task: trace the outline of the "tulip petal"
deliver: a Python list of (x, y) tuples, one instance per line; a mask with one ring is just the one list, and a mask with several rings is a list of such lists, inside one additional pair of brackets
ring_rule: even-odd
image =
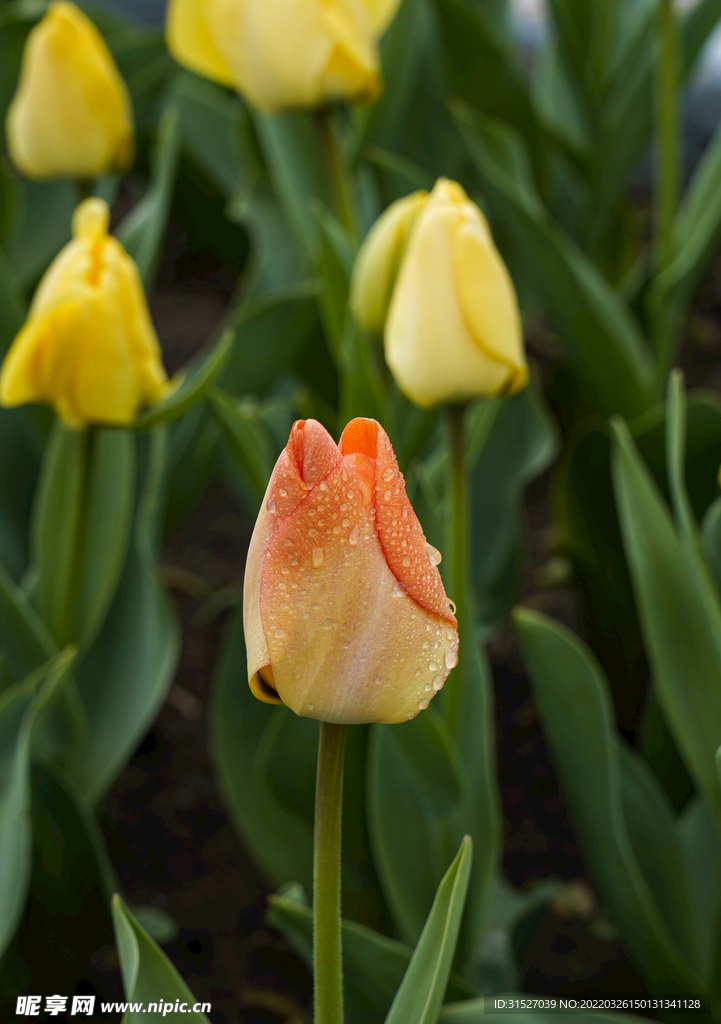
[(232, 48), (232, 40), (237, 37), (236, 24), (232, 9), (217, 0), (170, 0), (166, 17), (166, 40), (169, 51), (180, 64), (199, 74), (223, 85), (233, 87), (237, 86), (234, 70), (219, 43), (222, 39)]
[(255, 526), (249, 547), (244, 578), (244, 622), (249, 679), (252, 690), (257, 697), (270, 703), (283, 703), (280, 699), (273, 698), (268, 678), (265, 682), (257, 678), (260, 670), (269, 665), (270, 659), (261, 620), (260, 605), (260, 593), (264, 559), (271, 539), (279, 524), (296, 509), (308, 495), (310, 488), (324, 479), (340, 461), (341, 455), (331, 436), (319, 422), (311, 419), (306, 421), (297, 421), (293, 426), (286, 448), (281, 454), (272, 473)]
[(374, 479), (376, 522), (379, 539), (390, 570), (403, 589), (424, 609), (455, 625), (456, 619), (450, 608), (439, 571), (429, 558), (429, 549), (420, 524), (407, 497), (404, 479), (399, 469), (391, 443), (385, 431), (376, 421), (360, 418), (350, 422), (344, 431), (340, 441), (341, 452), (345, 455), (354, 452), (363, 452), (375, 461)]
[(489, 229), (475, 209), (475, 217), (464, 221), (456, 230), (453, 242), (454, 267), (462, 313), (468, 329), (481, 349), (491, 358), (510, 369), (509, 393), (515, 393), (525, 387), (528, 381), (528, 372), (524, 356), (522, 327), (514, 289), (510, 276), (492, 241)]
[(374, 491), (375, 467), (373, 459), (363, 452), (344, 455), (340, 462), (277, 527), (265, 557), (260, 584), (260, 615), (274, 680), (280, 698), (299, 715), (346, 723), (405, 721), (421, 710), (440, 687), (457, 659), (457, 632), (448, 622), (424, 609), (404, 591), (390, 569), (375, 527)]

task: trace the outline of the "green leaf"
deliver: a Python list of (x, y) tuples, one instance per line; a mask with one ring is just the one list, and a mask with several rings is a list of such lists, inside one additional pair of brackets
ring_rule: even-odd
[(719, 922), (721, 915), (721, 864), (719, 839), (712, 809), (707, 801), (701, 796), (694, 796), (686, 805), (676, 822), (679, 843), (685, 860), (685, 870), (690, 896), (689, 908), (693, 916), (695, 933), (698, 937), (700, 951), (699, 955), (703, 976), (710, 977), (719, 933)]
[(704, 554), (709, 571), (715, 583), (717, 591), (721, 592), (721, 496), (710, 505), (703, 520), (702, 527), (702, 537)]
[[(622, 763), (609, 700), (606, 680), (591, 653), (567, 630), (546, 617), (525, 609), (517, 609), (513, 615), (547, 738), (588, 864), (610, 911), (652, 991), (699, 991), (701, 983), (679, 945), (683, 940), (678, 921), (662, 916), (668, 907), (659, 908), (644, 874), (647, 865), (639, 864), (629, 833), (623, 800)], [(625, 772), (626, 804), (636, 810), (640, 804), (629, 787), (638, 786), (639, 772)], [(665, 846), (673, 848), (673, 836), (665, 835)], [(648, 772), (639, 777), (648, 790)], [(663, 824), (658, 820), (653, 828), (661, 830)]]
[(161, 430), (150, 435), (148, 465), (127, 560), (115, 597), (97, 638), (81, 662), (78, 673), (78, 687), (88, 721), (88, 741), (70, 766), (70, 773), (89, 804), (97, 803), (117, 775), (152, 721), (163, 700), (173, 675), (179, 651), (179, 634), (177, 621), (166, 596), (158, 585), (155, 570), (155, 545), (158, 528), (159, 503), (164, 469), (164, 436)]
[(462, 916), (471, 869), (472, 847), (470, 836), (466, 836), (456, 857), (441, 882), (431, 910), (403, 980), (386, 1019), (386, 1024), (436, 1024), (449, 976)]
[(721, 790), (713, 762), (721, 730), (721, 611), (710, 580), (704, 578), (691, 545), (680, 543), (666, 506), (624, 423), (614, 421), (613, 479), (623, 537), (648, 654), (653, 669), (654, 687), (667, 724), (694, 780), (721, 817)]
[(27, 306), (21, 285), (11, 264), (4, 252), (0, 247), (0, 353), (4, 355), (14, 338), (21, 328), (25, 319), (27, 311)]
[(468, 798), (469, 781), (465, 775), (452, 735), (439, 712), (430, 706), (427, 711), (401, 726), (372, 725), (368, 772), (368, 824), (375, 861), (385, 895), (401, 937), (412, 946), (418, 940), (446, 866), (463, 833), (464, 822), (459, 813), (459, 805)]
[(57, 646), (53, 638), (21, 589), (17, 586), (0, 562), (0, 647), (10, 666), (16, 680), (22, 679), (57, 652)]
[(381, 62), (385, 88), (383, 94), (375, 104), (353, 108), (355, 125), (358, 136), (356, 145), (359, 152), (372, 145), (392, 146), (405, 122), (414, 90), (417, 84), (425, 47), (431, 28), (430, 12), (424, 0), (403, 0), (381, 43)]
[(176, 105), (170, 101), (163, 109), (159, 123), (155, 149), (151, 162), (151, 177), (144, 196), (118, 227), (117, 236), (137, 265), (146, 291), (150, 288), (164, 235), (180, 156), (181, 134), (179, 112)]
[(241, 303), (231, 314), (225, 328), (235, 333), (233, 350), (220, 380), (221, 386), (237, 397), (244, 394), (264, 395), (277, 376), (290, 365), (298, 352), (302, 350), (317, 321), (316, 298), (320, 291), (318, 281), (308, 280), (271, 291)]
[(211, 413), (221, 427), (224, 437), (232, 455), (242, 470), (247, 481), (253, 498), (256, 512), (260, 508), (274, 464), (272, 442), (268, 431), (252, 407), (236, 402), (225, 393), (216, 388), (211, 388), (207, 396)]
[(207, 390), (221, 373), (231, 353), (235, 337), (231, 331), (224, 331), (216, 343), (208, 352), (197, 357), (189, 369), (183, 376), (179, 387), (166, 398), (137, 417), (133, 425), (136, 430), (148, 430), (173, 421), (185, 413), (204, 397)]
[[(482, 624), (490, 629), (506, 617), (517, 592), (523, 557), (523, 547), (520, 511), (522, 495), (528, 483), (546, 469), (555, 456), (558, 446), (557, 430), (535, 388), (529, 388), (520, 394), (501, 402), (488, 428), (488, 435), (481, 439), (471, 473), (471, 520), (474, 525), (472, 540), (472, 574)], [(487, 485), (493, 479), (493, 488)]]
[(90, 439), (91, 448), (84, 501), (77, 601), (77, 639), (85, 647), (93, 640), (104, 619), (115, 593), (125, 560), (132, 521), (135, 483), (135, 438), (132, 431), (97, 429)]
[(0, 860), (4, 868), (0, 874), (0, 957), (5, 950), (14, 933), (23, 910), (31, 871), (32, 833), (30, 807), (30, 766), (34, 740), (38, 727), (57, 698), (75, 657), (73, 649), (57, 655), (31, 674), (24, 683), (15, 685), (0, 695)]
[(562, 336), (565, 360), (577, 380), (591, 409), (608, 413), (619, 412), (632, 416), (643, 412), (650, 403), (653, 378), (650, 357), (646, 344), (620, 294), (611, 287), (589, 260), (552, 220), (545, 209), (511, 169), (520, 160), (523, 147), (520, 137), (507, 126), (475, 114), (467, 108), (456, 107), (456, 118), (480, 174), (492, 209), (515, 238), (518, 246), (532, 257), (537, 286)]
[[(185, 1019), (196, 1024), (209, 1024), (207, 1015), (192, 1008), (198, 1003), (170, 961), (132, 915), (119, 896), (115, 895), (112, 902), (112, 912), (126, 1001), (137, 1006), (128, 1008), (123, 1019), (123, 1024), (156, 1024), (164, 1019), (164, 1006), (170, 1004), (174, 1009), (176, 1000), (180, 1000)], [(154, 1004), (155, 1010), (146, 1009)], [(146, 1007), (142, 1012), (138, 1006)]]
[(22, 286), (27, 287), (34, 283), (62, 247), (70, 240), (72, 215), (79, 201), (79, 193), (76, 183), (67, 181), (36, 182), (20, 179), (18, 183), (19, 196), (18, 209), (13, 232), (7, 246), (7, 256), (16, 278)]
[(324, 163), (318, 132), (311, 116), (301, 113), (284, 114), (273, 116), (253, 112), (253, 121), (269, 172), (300, 254), (312, 259), (317, 249), (318, 239), (317, 227), (310, 207), (311, 201), (320, 200), (328, 209), (332, 205), (324, 172)]
[(86, 477), (89, 441), (88, 431), (69, 429), (56, 420), (44, 455), (39, 483), (33, 505), (31, 562), (36, 575), (34, 602), (41, 618), (60, 647), (75, 637), (75, 575), (81, 538), (80, 533)]
[[(345, 1007), (349, 1024), (375, 1024), (386, 1016), (414, 953), (412, 948), (353, 921), (342, 919)], [(297, 886), (290, 885), (269, 898), (268, 923), (283, 933), (310, 966), (312, 962), (312, 912), (300, 898)], [(447, 991), (450, 998), (463, 999), (474, 993), (470, 985), (452, 974)]]

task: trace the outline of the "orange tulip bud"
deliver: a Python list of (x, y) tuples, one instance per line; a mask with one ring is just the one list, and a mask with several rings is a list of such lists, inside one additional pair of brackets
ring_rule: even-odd
[(455, 615), (436, 566), (441, 557), (428, 544), (406, 494), (404, 481), (387, 435), (375, 420), (357, 418), (348, 424), (337, 446), (323, 426), (315, 420), (297, 421), (273, 471), (250, 544), (244, 582), (244, 622), (251, 692), (262, 701), (286, 705), (299, 715), (336, 723), (402, 722), (427, 707), (457, 661), (458, 637)]

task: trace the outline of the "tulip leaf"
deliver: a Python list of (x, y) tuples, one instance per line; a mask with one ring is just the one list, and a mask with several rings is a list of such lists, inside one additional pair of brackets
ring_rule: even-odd
[[(375, 1024), (386, 1016), (413, 956), (413, 948), (352, 920), (342, 919), (345, 1007), (348, 1024)], [(291, 884), (269, 899), (268, 924), (280, 930), (310, 966), (312, 962), (312, 911), (300, 898), (302, 888)], [(451, 974), (448, 986), (448, 997), (463, 1000), (474, 993), (472, 987), (458, 976)]]
[(358, 138), (356, 143), (358, 151), (373, 145), (392, 146), (404, 124), (419, 77), (426, 42), (431, 29), (431, 15), (425, 0), (403, 0), (381, 42), (381, 62), (385, 88), (383, 94), (375, 104), (352, 108)]
[(292, 364), (297, 354), (301, 352), (311, 332), (317, 324), (317, 308), (316, 299), (320, 289), (318, 281), (306, 280), (270, 291), (239, 304), (227, 320), (226, 329), (234, 333), (234, 346), (220, 379), (222, 387), (236, 397), (247, 393), (262, 397), (279, 374)]
[(151, 175), (149, 184), (144, 196), (119, 226), (117, 233), (119, 239), (136, 263), (145, 289), (149, 291), (165, 231), (180, 154), (181, 136), (179, 111), (176, 104), (170, 100), (161, 113), (156, 142), (156, 148), (151, 161)]
[(210, 411), (220, 427), (232, 455), (243, 472), (251, 493), (255, 512), (259, 509), (264, 496), (273, 467), (273, 451), (270, 437), (262, 422), (248, 407), (236, 402), (224, 392), (212, 386), (207, 395)]
[(88, 462), (89, 431), (68, 429), (56, 421), (45, 452), (33, 506), (31, 562), (37, 576), (34, 601), (40, 616), (60, 647), (74, 638), (76, 595), (74, 591), (79, 551), (82, 541), (80, 527)]
[(179, 650), (178, 625), (167, 598), (158, 585), (155, 572), (155, 545), (158, 532), (159, 503), (164, 471), (165, 443), (163, 430), (150, 434), (147, 467), (128, 555), (115, 597), (98, 635), (79, 666), (78, 686), (89, 723), (87, 742), (70, 766), (71, 776), (89, 804), (94, 804), (101, 798), (149, 726), (163, 700), (174, 672)]
[(207, 390), (222, 371), (231, 353), (234, 340), (232, 331), (224, 331), (216, 343), (205, 355), (201, 354), (182, 378), (178, 388), (166, 398), (145, 412), (139, 415), (134, 424), (135, 430), (146, 430), (170, 423), (185, 413), (204, 397)]
[(14, 676), (18, 680), (23, 678), (57, 652), (57, 646), (53, 638), (21, 589), (17, 586), (0, 562), (0, 647), (8, 661)]
[(125, 560), (133, 515), (135, 479), (135, 436), (131, 431), (98, 429), (92, 435), (81, 529), (82, 533), (77, 600), (77, 635), (79, 643), (87, 647), (101, 626), (115, 593)]
[[(211, 1024), (171, 962), (130, 912), (119, 896), (115, 895), (112, 902), (112, 915), (126, 1000), (137, 1005), (127, 1008), (122, 1024), (157, 1024), (165, 1018), (165, 1005), (174, 1008), (178, 999), (185, 1019), (196, 1024)], [(209, 1004), (202, 1004), (205, 1008), (210, 1009)]]
[(613, 479), (623, 538), (634, 587), (642, 629), (653, 672), (655, 692), (670, 731), (695, 782), (721, 817), (721, 790), (713, 761), (721, 729), (721, 609), (693, 539), (679, 540), (667, 508), (624, 423), (614, 421)]
[(721, 595), (721, 498), (717, 498), (709, 507), (704, 517), (702, 525), (702, 537), (704, 554), (709, 571), (714, 581), (717, 590)]
[[(700, 981), (683, 948), (689, 927), (679, 912), (689, 905), (683, 895), (686, 877), (678, 868), (679, 860), (673, 830), (669, 831), (668, 811), (652, 823), (647, 820), (653, 807), (665, 806), (658, 785), (645, 765), (635, 764), (629, 773), (629, 757), (641, 758), (627, 750), (622, 756), (612, 718), (607, 682), (591, 653), (572, 634), (549, 618), (526, 609), (518, 609), (513, 616), (544, 728), (577, 831), (594, 878), (639, 967), (653, 989), (699, 991)], [(637, 856), (651, 853), (642, 832), (647, 827), (655, 838), (662, 837), (662, 851), (673, 851), (666, 864), (661, 853), (641, 864)], [(660, 907), (656, 897), (663, 886), (675, 887), (679, 906), (668, 905), (674, 894), (663, 893)], [(643, 811), (643, 822), (631, 817)]]
[(311, 202), (319, 200), (328, 208), (332, 207), (327, 180), (323, 170), (324, 162), (319, 134), (311, 117), (303, 112), (270, 116), (253, 111), (253, 121), (269, 173), (300, 254), (314, 260), (318, 243), (318, 231), (311, 209)]
[(5, 354), (15, 336), (21, 328), (25, 319), (27, 311), (26, 304), (21, 285), (10, 262), (1, 247), (0, 250), (0, 353)]
[(686, 862), (686, 874), (690, 896), (690, 909), (693, 915), (695, 932), (698, 937), (699, 955), (703, 976), (711, 977), (715, 948), (720, 930), (719, 925), (721, 918), (721, 849), (713, 812), (707, 800), (698, 795), (690, 799), (676, 821), (679, 844)]
[(23, 287), (28, 287), (45, 271), (49, 263), (70, 239), (72, 214), (79, 201), (79, 192), (76, 183), (67, 181), (37, 182), (21, 179), (19, 183), (18, 215), (6, 249), (8, 259), (13, 269), (15, 277)]
[(368, 772), (368, 825), (375, 862), (385, 895), (401, 937), (412, 945), (418, 940), (438, 885), (466, 826), (461, 812), (468, 804), (469, 782), (462, 767), (454, 739), (436, 708), (430, 707), (410, 722), (398, 726), (374, 725), (371, 729)]
[(15, 684), (0, 696), (0, 860), (2, 867), (0, 874), (0, 958), (12, 938), (23, 910), (30, 876), (32, 845), (30, 770), (34, 741), (40, 724), (57, 698), (74, 658), (73, 650), (56, 655), (33, 673), (22, 683)]
[(534, 277), (562, 336), (565, 360), (578, 382), (589, 406), (595, 410), (632, 416), (642, 412), (650, 405), (653, 374), (649, 351), (630, 312), (619, 296), (585, 256), (552, 220), (538, 198), (508, 169), (522, 157), (523, 141), (508, 127), (459, 106), (455, 111), (457, 121), (480, 173), (491, 208), (517, 241), (533, 257)]
[(403, 980), (387, 1016), (385, 1024), (436, 1024), (449, 976), (462, 916), (469, 881), (472, 855), (472, 842), (469, 836), (465, 836), (457, 855), (440, 883), (431, 909)]

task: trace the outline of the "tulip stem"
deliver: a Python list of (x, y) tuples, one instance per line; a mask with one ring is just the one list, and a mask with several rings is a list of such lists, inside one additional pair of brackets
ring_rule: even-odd
[(330, 107), (323, 107), (315, 115), (324, 154), (328, 179), (337, 217), (355, 241), (359, 237), (355, 205), (353, 198), (351, 181), (347, 164), (337, 134)]
[[(469, 592), (468, 563), (470, 549), (468, 495), (466, 417), (466, 404), (460, 404), (447, 407), (447, 420), (449, 451), (449, 483), (450, 511), (448, 527), (448, 544), (450, 551), (450, 578), (448, 582), (448, 588), (458, 606), (459, 635), (461, 618), (465, 622), (469, 621), (467, 605), (467, 597)], [(445, 718), (456, 736), (460, 725), (460, 686), (448, 687), (445, 702)], [(471, 639), (467, 635), (466, 643)]]
[(343, 1011), (341, 912), (341, 836), (343, 771), (347, 729), (345, 725), (321, 722), (317, 766), (314, 833), (313, 923), (315, 1024), (343, 1024)]

